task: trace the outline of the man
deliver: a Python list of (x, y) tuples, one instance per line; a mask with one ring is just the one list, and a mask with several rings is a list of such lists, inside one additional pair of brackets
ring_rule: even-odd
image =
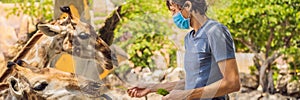
[(227, 28), (221, 24), (208, 18), (206, 15), (207, 5), (205, 0), (167, 0), (167, 5), (169, 9), (172, 13), (174, 22), (179, 28), (184, 29), (188, 29), (191, 27), (194, 29), (185, 35), (185, 50), (184, 67), (186, 72), (186, 76), (185, 80), (174, 82), (158, 84), (149, 84), (142, 86), (138, 86), (128, 89), (128, 95), (132, 97), (143, 97), (149, 93), (154, 92), (161, 88), (165, 89), (171, 93), (161, 98), (164, 100), (171, 100), (194, 99), (204, 99), (223, 100), (227, 99), (226, 96), (229, 93), (237, 91), (240, 89), (240, 83), (237, 66), (235, 58), (235, 50), (233, 40)]

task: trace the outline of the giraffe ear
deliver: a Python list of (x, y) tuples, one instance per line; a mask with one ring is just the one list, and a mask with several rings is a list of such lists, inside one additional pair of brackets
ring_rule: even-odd
[(56, 26), (48, 24), (39, 24), (38, 27), (38, 29), (46, 35), (49, 36), (54, 36), (60, 33), (62, 30), (59, 26)]

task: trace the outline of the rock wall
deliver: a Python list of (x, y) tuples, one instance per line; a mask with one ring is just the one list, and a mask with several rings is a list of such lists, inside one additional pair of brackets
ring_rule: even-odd
[(14, 56), (18, 51), (21, 47), (21, 46), (17, 44), (17, 43), (21, 44), (28, 40), (28, 33), (32, 32), (36, 30), (35, 25), (36, 22), (35, 19), (31, 18), (30, 16), (21, 14), (20, 16), (10, 15), (12, 16), (7, 17), (8, 12), (9, 14), (9, 9), (11, 9), (16, 5), (14, 4), (4, 4), (0, 2), (0, 49), (0, 74), (1, 76), (5, 68), (2, 68), (6, 66), (6, 61)]
[(5, 56), (11, 57), (14, 56), (14, 50), (13, 52), (10, 48), (14, 46), (17, 42), (21, 43), (27, 41), (28, 37), (27, 33), (34, 31), (35, 29), (34, 21), (28, 16), (26, 15), (22, 15), (18, 16), (12, 15), (8, 17), (7, 16), (9, 10), (7, 9), (12, 9), (14, 6), (14, 4), (4, 4), (0, 3), (0, 14), (1, 12), (0, 19), (0, 33), (1, 31), (0, 38), (0, 49), (1, 47), (0, 53), (3, 53), (4, 57)]

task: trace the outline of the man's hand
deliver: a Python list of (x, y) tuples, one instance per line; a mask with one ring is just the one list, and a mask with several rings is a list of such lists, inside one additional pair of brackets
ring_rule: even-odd
[(174, 88), (177, 89), (183, 89), (184, 87), (185, 81), (183, 80), (179, 81), (173, 82), (160, 83), (162, 84), (145, 83), (139, 84), (134, 87), (127, 90), (128, 95), (132, 97), (137, 97), (139, 98), (145, 96), (149, 93), (153, 92), (157, 92), (158, 89), (165, 89), (166, 91), (170, 91), (174, 89)]
[(169, 93), (171, 94), (165, 95), (167, 96), (162, 97), (162, 100), (185, 100), (185, 99), (189, 100), (190, 94), (194, 91), (192, 90), (173, 90)]
[(129, 89), (128, 88), (127, 92), (130, 97), (138, 97), (138, 98), (146, 96), (147, 94), (151, 92), (151, 89), (148, 88), (134, 87)]
[(141, 83), (137, 85), (136, 86), (131, 88), (127, 90), (128, 95), (131, 97), (138, 97), (139, 98), (147, 95), (148, 93), (152, 92), (154, 92), (150, 90), (155, 86), (155, 84), (147, 83)]

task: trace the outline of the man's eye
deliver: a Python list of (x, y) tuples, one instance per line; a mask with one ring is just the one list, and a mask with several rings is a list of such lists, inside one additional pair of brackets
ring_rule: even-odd
[(40, 82), (42, 83), (38, 82), (40, 83), (36, 83), (33, 88), (34, 90), (39, 91), (43, 91), (48, 85), (48, 83), (46, 82)]
[(85, 39), (89, 38), (89, 34), (85, 33), (86, 32), (82, 32), (78, 35), (80, 39)]

